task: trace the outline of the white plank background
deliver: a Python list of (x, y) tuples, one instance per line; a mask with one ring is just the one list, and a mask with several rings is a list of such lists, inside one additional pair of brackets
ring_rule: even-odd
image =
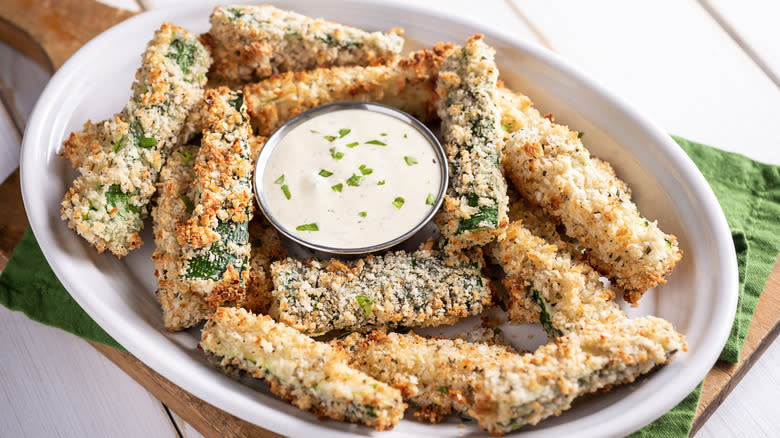
[[(780, 25), (780, 3), (760, 0), (679, 0), (641, 1), (599, 0), (584, 2), (573, 0), (429, 0), (424, 7), (442, 9), (507, 30), (558, 52), (651, 117), (670, 132), (780, 165), (780, 143), (772, 133), (780, 119)], [(175, 414), (169, 416), (162, 404), (82, 340), (64, 332), (31, 321), (22, 315), (0, 307), (0, 327), (7, 340), (0, 352), (0, 436), (97, 436), (200, 437), (199, 433)], [(780, 437), (777, 401), (780, 397), (780, 341), (776, 341), (704, 426), (696, 437)], [(20, 138), (16, 125), (22, 129), (49, 74), (12, 49), (0, 44), (0, 163), (0, 182), (17, 166)], [(102, 0), (108, 4), (130, 10), (150, 9), (175, 3), (169, 0)], [(398, 3), (419, 3), (414, 0), (394, 0)]]

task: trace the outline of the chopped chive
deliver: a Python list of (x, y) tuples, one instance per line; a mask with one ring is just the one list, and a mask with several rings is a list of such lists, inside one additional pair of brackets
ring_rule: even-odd
[(380, 186), (385, 185), (386, 181), (385, 180), (381, 180), (377, 182), (377, 185)]
[(401, 209), (405, 202), (405, 199), (402, 197), (397, 197), (393, 200), (392, 204), (398, 209)]
[(281, 189), (284, 195), (288, 200), (291, 199), (291, 194), (289, 189), (287, 185), (283, 185), (282, 184)]
[(373, 311), (374, 305), (374, 299), (361, 295), (356, 295), (356, 299), (360, 307), (363, 309), (365, 317), (369, 317)]
[(349, 186), (353, 186), (356, 187), (360, 185), (362, 181), (363, 177), (357, 175), (353, 173), (351, 177), (346, 180), (346, 182)]
[(337, 138), (336, 136), (326, 135), (324, 137), (328, 142), (332, 142)]
[(310, 132), (315, 134), (319, 134), (321, 132), (314, 130), (310, 130)]
[(359, 145), (359, 142), (351, 142), (353, 143), (346, 144), (346, 147), (350, 148), (354, 148), (355, 146)]
[(501, 126), (504, 131), (509, 131), (511, 129), (511, 125), (506, 123), (502, 123)]
[(580, 139), (584, 136), (584, 132), (578, 132), (577, 137), (579, 139)]
[(371, 144), (375, 145), (386, 146), (386, 143), (383, 142), (375, 139), (373, 140), (371, 140), (364, 143), (367, 144)]
[(338, 160), (342, 159), (344, 155), (344, 153), (342, 152), (336, 151), (335, 148), (331, 148), (330, 150), (331, 156), (333, 159)]
[(339, 138), (341, 138), (347, 135), (351, 132), (351, 129), (340, 129), (339, 132)]
[(408, 166), (411, 166), (417, 164), (418, 162), (414, 157), (408, 156), (404, 156), (404, 160)]
[(432, 193), (429, 193), (425, 201), (425, 204), (428, 205), (434, 205), (436, 199)]
[(276, 184), (283, 184), (284, 182), (284, 174), (281, 175), (281, 176), (277, 178), (274, 182)]
[(317, 174), (319, 175), (326, 178), (332, 175), (334, 173), (324, 169), (321, 169), (319, 173)]
[(178, 198), (185, 204), (186, 211), (191, 214), (193, 212), (195, 207), (193, 203), (187, 195), (182, 195)]
[(366, 211), (362, 211), (358, 213), (359, 216), (365, 218), (367, 216), (367, 212)]
[(318, 227), (316, 223), (308, 223), (310, 224), (305, 224), (297, 226), (295, 230), (302, 231), (319, 231)]
[(359, 168), (360, 172), (364, 175), (368, 175), (372, 173), (373, 173), (373, 169), (369, 168), (367, 168), (365, 164), (363, 164), (359, 166)]
[(380, 133), (380, 136), (386, 136), (389, 134), (385, 133)]
[(343, 184), (342, 183), (338, 183), (338, 184), (331, 186), (332, 191), (341, 192), (343, 188)]
[(147, 148), (147, 149), (157, 145), (157, 140), (153, 138), (149, 137), (141, 137), (139, 140), (139, 146), (143, 148)]
[(437, 391), (443, 395), (445, 395), (448, 393), (448, 389), (447, 386), (442, 386), (438, 388)]

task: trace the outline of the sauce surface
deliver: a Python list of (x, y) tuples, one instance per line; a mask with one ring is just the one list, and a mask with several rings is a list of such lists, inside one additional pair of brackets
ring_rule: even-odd
[(391, 116), (367, 110), (355, 109), (342, 109), (318, 115), (294, 127), (281, 138), (267, 161), (262, 182), (268, 213), (291, 234), (312, 243), (333, 248), (353, 249), (382, 244), (401, 236), (419, 224), (435, 205), (442, 181), (439, 159), (433, 145), (413, 127)]

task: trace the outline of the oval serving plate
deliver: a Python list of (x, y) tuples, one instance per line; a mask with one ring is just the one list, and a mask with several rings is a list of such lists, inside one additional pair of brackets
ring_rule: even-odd
[[(314, 0), (274, 1), (275, 6), (372, 30), (404, 27), (407, 39), (428, 46), (440, 41), (464, 42), (470, 35), (481, 32), (497, 52), (496, 60), (506, 85), (530, 96), (543, 113), (554, 112), (557, 120), (585, 133), (585, 143), (595, 155), (612, 163), (618, 174), (632, 187), (635, 201), (647, 217), (657, 218), (662, 229), (678, 236), (684, 256), (667, 284), (645, 294), (638, 308), (625, 308), (631, 316), (651, 314), (670, 320), (686, 337), (689, 350), (678, 354), (669, 365), (629, 385), (575, 402), (573, 408), (536, 426), (523, 428), (515, 434), (531, 437), (623, 436), (651, 422), (684, 398), (705, 377), (726, 341), (735, 312), (737, 297), (737, 275), (734, 251), (726, 221), (710, 188), (692, 162), (662, 130), (617, 97), (550, 52), (489, 27), (427, 9), (368, 1), (321, 2)], [(187, 391), (232, 414), (270, 430), (287, 435), (316, 434), (320, 436), (447, 436), (484, 433), (472, 423), (462, 426), (456, 416), (437, 426), (405, 420), (390, 432), (375, 433), (364, 427), (333, 421), (321, 421), (271, 395), (261, 383), (231, 380), (210, 366), (197, 348), (199, 329), (170, 334), (162, 326), (160, 310), (153, 291), (157, 288), (150, 256), (154, 243), (149, 220), (142, 235), (145, 245), (120, 261), (108, 253), (98, 254), (66, 226), (59, 216), (59, 202), (76, 174), (58, 154), (62, 141), (88, 119), (103, 120), (124, 106), (145, 44), (164, 20), (197, 32), (206, 32), (213, 3), (145, 12), (108, 30), (80, 49), (52, 78), (40, 98), (25, 133), (21, 161), (22, 190), (29, 221), (46, 258), (63, 285), (96, 322), (140, 360)], [(534, 327), (510, 326), (504, 332), (520, 348), (532, 348), (544, 342), (544, 335)], [(478, 318), (460, 322), (456, 328), (464, 331), (479, 324)], [(407, 43), (405, 51), (419, 47)]]

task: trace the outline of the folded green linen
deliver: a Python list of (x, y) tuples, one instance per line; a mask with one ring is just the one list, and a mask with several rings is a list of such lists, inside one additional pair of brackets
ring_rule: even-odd
[[(732, 232), (736, 250), (739, 270), (739, 298), (737, 312), (732, 331), (719, 359), (734, 363), (738, 361), (757, 302), (780, 251), (780, 167), (759, 163), (741, 155), (727, 152), (680, 138), (674, 137), (702, 172), (712, 188), (722, 207)], [(31, 319), (60, 328), (87, 339), (121, 349), (123, 348), (98, 326), (78, 305), (59, 282), (46, 261), (30, 229), (28, 228), (0, 277), (0, 303), (12, 310), (22, 311)], [(630, 436), (634, 437), (688, 437), (701, 391), (701, 385), (674, 408), (643, 429)]]

